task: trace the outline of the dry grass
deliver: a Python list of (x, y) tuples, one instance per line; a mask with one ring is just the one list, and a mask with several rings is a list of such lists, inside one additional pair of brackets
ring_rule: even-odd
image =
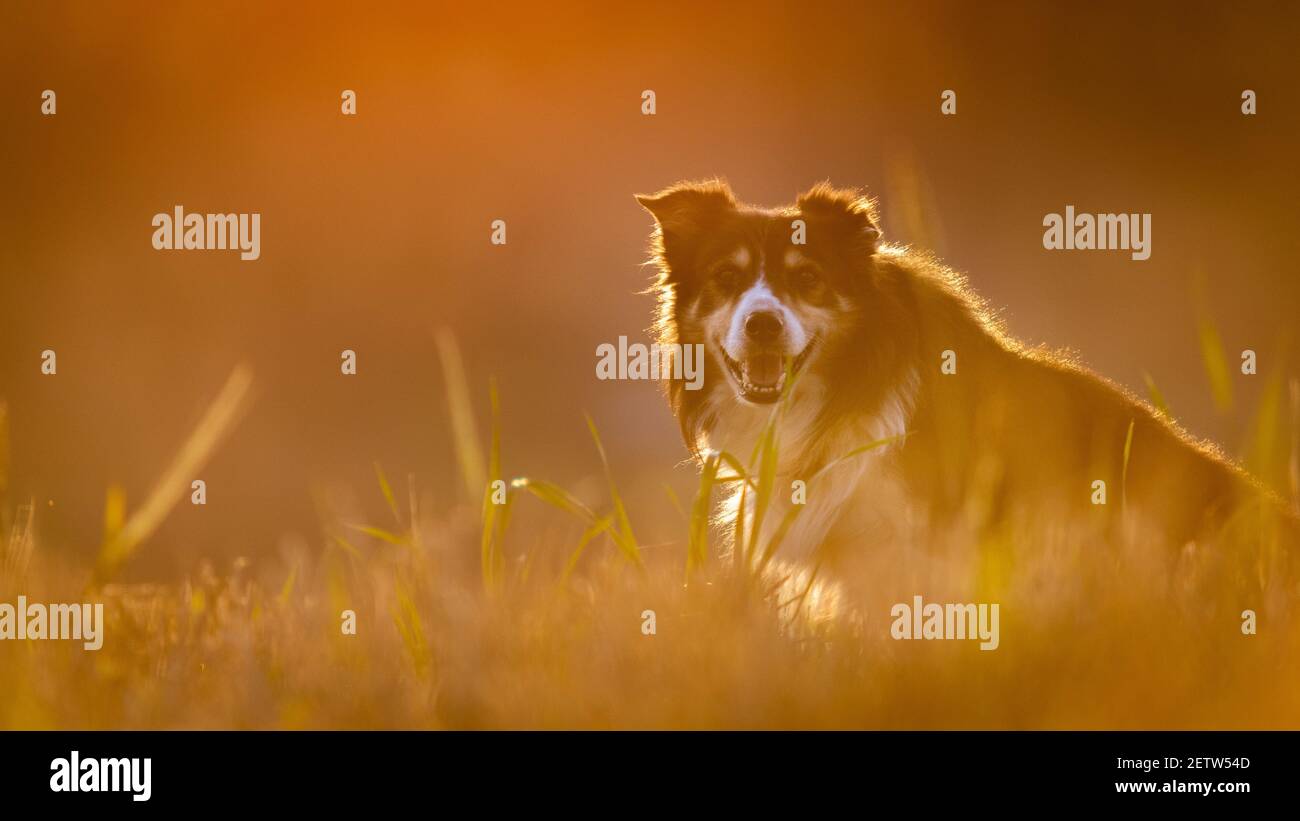
[[(739, 544), (725, 561), (707, 519), (719, 483), (747, 480), (746, 502), (761, 517), (773, 490), (771, 469), (779, 446), (773, 426), (748, 461), (718, 453), (705, 465), (697, 498), (682, 503), (682, 542), (649, 550), (638, 543), (594, 423), (591, 467), (605, 475), (604, 499), (580, 499), (550, 482), (503, 477), (497, 396), (486, 455), (478, 438), (453, 338), (443, 335), (440, 344), (466, 489), (487, 486), (483, 499), (456, 501), (439, 510), (400, 500), (379, 468), (377, 486), (393, 524), (360, 526), (324, 515), (322, 549), (296, 561), (283, 579), (258, 578), (246, 561), (218, 569), (204, 564), (181, 586), (120, 585), (113, 576), (178, 496), (176, 471), (129, 517), (121, 498), (110, 494), (103, 554), (97, 567), (69, 567), (34, 545), (30, 504), (6, 511), (0, 602), (23, 595), (53, 601), (105, 600), (108, 623), (104, 649), (86, 653), (74, 642), (0, 643), (0, 728), (529, 727), (990, 727), (995, 728), (1300, 727), (1300, 618), (1289, 581), (1275, 577), (1266, 520), (1241, 522), (1214, 547), (1156, 556), (1136, 533), (1121, 544), (1103, 544), (1075, 527), (1046, 533), (918, 531), (909, 541), (865, 558), (850, 586), (782, 565), (780, 544)], [(975, 642), (891, 641), (889, 607), (918, 593), (933, 601), (996, 601), (1002, 605), (1001, 648), (982, 653)], [(1298, 435), (1281, 388), (1266, 393), (1248, 454), (1281, 477), (1294, 477)], [(249, 390), (247, 375), (238, 371), (176, 461), (190, 464), (210, 451)], [(546, 513), (544, 529), (521, 529), (511, 516), (524, 504)], [(1259, 635), (1240, 634), (1240, 611), (1259, 611)], [(358, 636), (341, 635), (340, 612), (357, 612)], [(641, 633), (644, 610), (656, 611), (657, 635)], [(494, 504), (493, 489), (507, 493), (508, 504)]]

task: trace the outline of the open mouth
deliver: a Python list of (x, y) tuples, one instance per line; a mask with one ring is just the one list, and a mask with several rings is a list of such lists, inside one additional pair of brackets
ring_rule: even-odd
[[(725, 363), (738, 385), (741, 398), (759, 404), (768, 404), (774, 402), (780, 397), (787, 378), (785, 363), (786, 355), (776, 351), (763, 351), (747, 355), (740, 361), (731, 358), (723, 347), (718, 345)], [(815, 340), (811, 340), (795, 358), (790, 373), (797, 373), (807, 360), (814, 346)]]

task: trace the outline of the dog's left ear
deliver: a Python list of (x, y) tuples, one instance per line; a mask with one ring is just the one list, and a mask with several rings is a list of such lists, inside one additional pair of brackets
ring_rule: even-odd
[(686, 237), (718, 216), (736, 206), (735, 198), (727, 184), (719, 180), (702, 182), (686, 182), (678, 183), (652, 195), (636, 195), (636, 200), (654, 216), (665, 239)]
[(836, 189), (827, 182), (821, 182), (797, 198), (797, 207), (800, 213), (820, 223), (835, 233), (838, 239), (857, 243), (868, 253), (874, 253), (881, 235), (875, 202), (866, 195), (854, 190)]
[(667, 281), (682, 274), (689, 266), (696, 240), (722, 217), (736, 208), (736, 201), (728, 185), (719, 179), (701, 182), (680, 182), (653, 195), (636, 195), (637, 201), (654, 216), (657, 226), (651, 242), (652, 253), (659, 264), (661, 274)]

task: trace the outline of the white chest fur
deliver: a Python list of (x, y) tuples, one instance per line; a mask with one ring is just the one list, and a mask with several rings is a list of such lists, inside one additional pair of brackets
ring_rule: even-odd
[[(911, 415), (915, 394), (915, 379), (907, 379), (871, 415), (839, 421), (829, 430), (814, 426), (823, 388), (817, 384), (801, 385), (798, 399), (788, 408), (778, 428), (777, 480), (755, 544), (754, 537), (755, 492), (744, 494), (744, 538), (751, 556), (762, 556), (784, 525), (776, 558), (803, 562), (828, 540), (850, 543), (881, 537), (892, 522), (907, 516), (907, 494), (898, 473), (896, 456)], [(771, 409), (752, 407), (728, 396), (719, 402), (716, 425), (709, 433), (709, 446), (733, 455), (748, 465), (759, 437), (771, 416)], [(723, 499), (715, 519), (731, 548), (742, 502), (742, 486), (737, 482)], [(871, 443), (888, 442), (848, 458), (842, 458)]]

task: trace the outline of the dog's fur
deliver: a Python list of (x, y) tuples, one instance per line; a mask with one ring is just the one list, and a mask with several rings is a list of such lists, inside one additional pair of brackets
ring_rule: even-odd
[[(807, 489), (807, 504), (781, 549), (804, 555), (821, 548), (833, 553), (898, 535), (900, 524), (919, 519), (982, 527), (1011, 521), (1088, 527), (1103, 537), (1136, 526), (1177, 547), (1221, 530), (1245, 506), (1260, 504), (1281, 510), (1281, 503), (1209, 445), (1195, 441), (1147, 405), (1061, 354), (1024, 346), (1010, 338), (961, 277), (924, 253), (881, 243), (875, 203), (857, 193), (818, 184), (787, 207), (768, 209), (740, 205), (724, 182), (680, 183), (653, 195), (636, 198), (658, 222), (650, 240), (658, 305), (656, 328), (660, 343), (704, 345), (705, 385), (694, 392), (669, 376), (666, 389), (687, 446), (699, 458), (706, 450), (724, 450), (747, 462), (785, 381), (774, 373), (774, 360), (798, 369), (779, 429), (779, 487), (786, 488), (861, 445), (890, 437), (891, 443), (835, 465)], [(1106, 505), (1094, 504), (1094, 481), (1106, 482)], [(805, 222), (806, 244), (793, 244), (795, 219)], [(765, 517), (763, 539), (783, 516), (779, 508)], [(734, 495), (724, 506), (723, 519), (734, 523), (737, 505)], [(955, 354), (956, 373), (942, 373), (945, 352)], [(753, 334), (745, 331), (754, 313), (768, 315)], [(791, 505), (790, 493), (777, 492), (776, 505)]]

